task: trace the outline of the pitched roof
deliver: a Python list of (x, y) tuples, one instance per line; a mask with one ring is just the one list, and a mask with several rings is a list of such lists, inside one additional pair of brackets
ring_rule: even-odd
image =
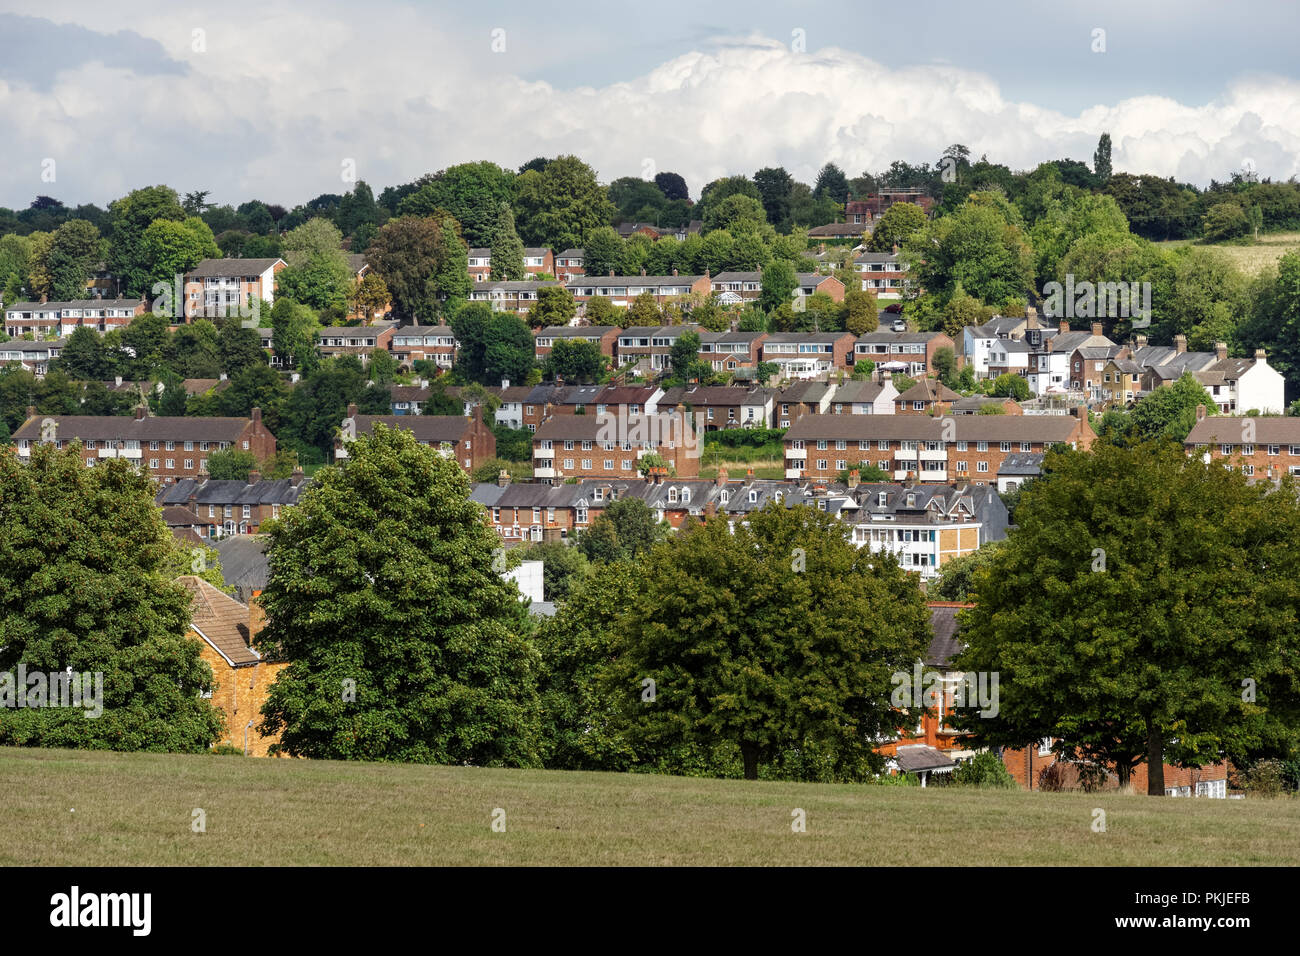
[(369, 434), (373, 432), (375, 424), (380, 423), (391, 429), (399, 428), (411, 432), (419, 442), (448, 442), (455, 443), (461, 440), (470, 427), (471, 419), (463, 416), (406, 415), (380, 416), (356, 415), (355, 420), (356, 434)]
[[(793, 423), (784, 436), (784, 440), (863, 440), (908, 439), (944, 441), (945, 419), (926, 415), (804, 415)], [(1001, 441), (1062, 442), (1068, 440), (1081, 419), (1070, 415), (960, 415), (950, 418), (958, 441)]]
[(250, 645), (249, 608), (196, 575), (182, 575), (177, 580), (191, 595), (191, 627), (234, 667), (255, 663), (262, 658)]
[(1300, 418), (1277, 416), (1242, 417), (1234, 416), (1209, 416), (1197, 422), (1185, 440), (1185, 445), (1206, 444), (1244, 444), (1246, 431), (1243, 422), (1253, 422), (1254, 434), (1250, 444), (1289, 444), (1300, 445)]
[(139, 420), (131, 416), (35, 416), (27, 420), (13, 435), (14, 439), (39, 439), (41, 435), (41, 423), (47, 418), (53, 419), (57, 426), (56, 437), (62, 441), (81, 440), (154, 440), (235, 441), (251, 422), (246, 418), (169, 416), (148, 416)]
[(952, 402), (962, 399), (960, 395), (940, 382), (926, 378), (920, 378), (911, 387), (899, 395), (897, 401), (922, 401), (933, 402), (937, 401)]
[(227, 258), (205, 259), (186, 274), (187, 278), (247, 276), (256, 276), (261, 274), (283, 260), (277, 256), (269, 258)]
[(927, 602), (930, 615), (930, 626), (932, 637), (924, 661), (928, 665), (940, 668), (947, 667), (952, 660), (962, 649), (963, 645), (958, 638), (959, 627), (957, 617), (958, 611), (975, 606), (973, 604), (956, 602)]

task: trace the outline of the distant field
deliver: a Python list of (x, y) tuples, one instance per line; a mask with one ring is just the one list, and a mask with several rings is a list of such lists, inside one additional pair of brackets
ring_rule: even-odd
[[(1264, 234), (1256, 245), (1214, 244), (1208, 247), (1221, 251), (1246, 273), (1255, 274), (1274, 263), (1289, 251), (1300, 250), (1300, 232)], [(1171, 240), (1157, 244), (1168, 246), (1178, 246), (1190, 244), (1191, 240)]]
[[(501, 770), (218, 757), (0, 749), (0, 779), (6, 798), (0, 817), (0, 864), (73, 865), (817, 865), (1300, 865), (1300, 802), (1293, 800), (1210, 800), (706, 780), (660, 776)], [(807, 833), (791, 832), (793, 809), (806, 811)], [(206, 833), (191, 831), (194, 808), (206, 811)], [(1094, 807), (1106, 810), (1106, 833), (1093, 832)], [(505, 810), (505, 832), (491, 831), (495, 808)]]

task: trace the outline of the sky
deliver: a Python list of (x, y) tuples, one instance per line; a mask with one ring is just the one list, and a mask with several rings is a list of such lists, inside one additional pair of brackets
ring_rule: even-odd
[(38, 194), (102, 205), (134, 188), (165, 182), (179, 191), (210, 190), (209, 201), (237, 204), (255, 198), (288, 207), (364, 180), (378, 190), (457, 163), (486, 159), (514, 169), (533, 157), (574, 153), (593, 165), (601, 182), (671, 170), (684, 176), (693, 196), (713, 178), (779, 164), (810, 184), (825, 161), (835, 161), (849, 176), (884, 170), (893, 159), (934, 163), (952, 142), (1018, 170), (1066, 156), (1090, 163), (1100, 133), (1111, 132), (1114, 170), (1152, 173), (1204, 186), (1246, 166), (1277, 180), (1300, 175), (1300, 5), (1292, 0), (1134, 0), (881, 3), (876, 0), (707, 2), (434, 3), (417, 0), (188, 2), (0, 0), (0, 205), (22, 209)]

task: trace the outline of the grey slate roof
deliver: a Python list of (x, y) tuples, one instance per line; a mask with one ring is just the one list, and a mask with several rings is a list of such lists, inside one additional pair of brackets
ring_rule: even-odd
[(188, 278), (258, 276), (282, 260), (280, 257), (247, 259), (231, 258), (205, 259), (186, 274)]

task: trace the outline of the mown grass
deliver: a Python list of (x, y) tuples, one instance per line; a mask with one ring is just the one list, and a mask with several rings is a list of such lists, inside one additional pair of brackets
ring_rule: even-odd
[[(0, 749), (0, 778), (7, 798), (0, 819), (0, 864), (89, 865), (1293, 865), (1300, 863), (1300, 803), (1294, 800), (1204, 800), (945, 789), (708, 780), (678, 777), (193, 756)], [(807, 833), (792, 832), (792, 810), (806, 811)], [(1105, 810), (1106, 832), (1093, 832), (1094, 809)], [(206, 832), (193, 832), (194, 809), (206, 813)], [(496, 808), (505, 810), (505, 832), (492, 831)]]

